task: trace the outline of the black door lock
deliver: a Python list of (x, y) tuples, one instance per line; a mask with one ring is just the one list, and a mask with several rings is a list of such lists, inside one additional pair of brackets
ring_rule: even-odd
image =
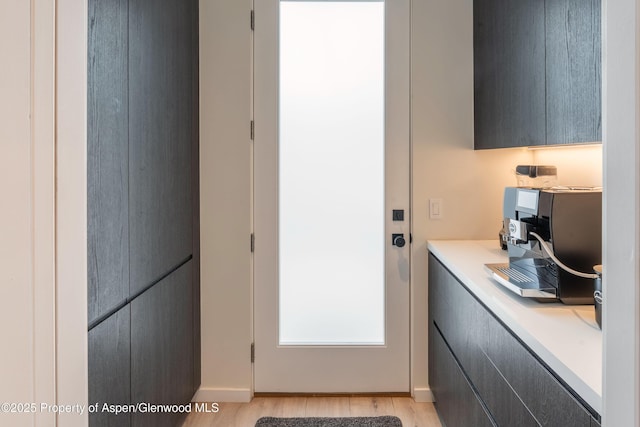
[(406, 243), (405, 239), (403, 234), (392, 234), (392, 245), (396, 246), (400, 248), (404, 247)]

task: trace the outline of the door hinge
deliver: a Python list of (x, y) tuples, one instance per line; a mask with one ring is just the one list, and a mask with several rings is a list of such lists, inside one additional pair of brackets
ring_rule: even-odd
[(252, 253), (254, 252), (255, 248), (255, 236), (252, 232), (250, 239), (250, 248)]
[(250, 27), (252, 31), (255, 30), (255, 11), (253, 10), (251, 10), (250, 17)]
[(255, 344), (253, 343), (251, 343), (250, 356), (251, 363), (254, 363), (255, 361)]
[(254, 139), (255, 133), (255, 124), (253, 120), (251, 120), (250, 123), (250, 138), (253, 142)]

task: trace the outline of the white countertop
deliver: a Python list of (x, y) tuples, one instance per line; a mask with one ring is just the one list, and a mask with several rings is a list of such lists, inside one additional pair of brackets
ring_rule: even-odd
[(428, 249), (474, 294), (588, 404), (601, 415), (602, 407), (602, 334), (595, 320), (594, 306), (572, 306), (559, 303), (541, 303), (516, 295), (491, 279), (483, 264), (508, 262), (507, 253), (499, 248), (497, 240), (488, 241), (428, 241)]

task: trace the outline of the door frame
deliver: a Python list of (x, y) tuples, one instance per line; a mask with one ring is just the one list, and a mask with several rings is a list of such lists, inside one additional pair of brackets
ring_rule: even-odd
[[(411, 392), (412, 383), (411, 372), (411, 290), (410, 271), (411, 247), (410, 243), (411, 219), (411, 187), (410, 86), (410, 0), (387, 0), (385, 12), (385, 75), (392, 73), (395, 78), (385, 80), (385, 169), (397, 171), (406, 171), (406, 190), (400, 198), (406, 211), (404, 222), (391, 225), (391, 205), (395, 196), (388, 188), (389, 180), (385, 179), (385, 230), (386, 277), (393, 270), (390, 266), (391, 232), (403, 232), (408, 243), (401, 260), (394, 260), (394, 266), (401, 261), (405, 263), (406, 274), (396, 280), (405, 280), (406, 289), (401, 292), (392, 293), (389, 286), (385, 286), (386, 302), (396, 300), (391, 305), (398, 306), (398, 300), (406, 296), (406, 320), (393, 319), (393, 322), (403, 322), (405, 327), (394, 327), (401, 332), (396, 336), (390, 337), (387, 312), (385, 318), (387, 323), (385, 343), (398, 341), (406, 343), (406, 348), (402, 347), (406, 361), (406, 377), (402, 386), (396, 385), (393, 390), (385, 389), (345, 389), (344, 392)], [(268, 196), (277, 193), (277, 149), (272, 145), (277, 143), (277, 85), (261, 84), (256, 76), (262, 73), (274, 74), (277, 79), (278, 59), (277, 29), (254, 37), (254, 118), (256, 131), (253, 160), (254, 181), (253, 190), (253, 204), (255, 237), (253, 310), (254, 316), (254, 342), (258, 340), (257, 331), (263, 324), (258, 318), (257, 300), (270, 299), (275, 307), (279, 303), (273, 294), (261, 295), (261, 290), (256, 288), (256, 274), (266, 274), (271, 277), (277, 277), (277, 262), (266, 263), (260, 259), (260, 253), (270, 252), (264, 242), (277, 242), (277, 229), (256, 214), (256, 210), (270, 203), (278, 203)], [(261, 0), (262, 6), (267, 1), (271, 2), (271, 7), (258, 8), (256, 15), (260, 18), (255, 22), (277, 22), (278, 0)], [(361, 349), (381, 348), (378, 346), (285, 346), (308, 356), (313, 348), (334, 349), (348, 347)], [(330, 381), (324, 378), (324, 384), (318, 388), (312, 386), (295, 392), (336, 392), (328, 389)], [(404, 145), (406, 149), (402, 155), (389, 155), (399, 150), (395, 147)], [(263, 159), (269, 156), (276, 156), (268, 162), (255, 162), (256, 158)], [(254, 364), (253, 386), (256, 387), (256, 370)], [(274, 389), (269, 392), (289, 392), (292, 390)], [(258, 346), (255, 357), (260, 358), (261, 350)], [(276, 177), (268, 182), (260, 177)], [(391, 21), (395, 31), (388, 30)], [(386, 97), (390, 93), (402, 95)]]

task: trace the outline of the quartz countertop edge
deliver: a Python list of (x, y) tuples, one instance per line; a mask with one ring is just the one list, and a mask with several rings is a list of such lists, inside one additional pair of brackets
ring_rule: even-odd
[(577, 306), (565, 305), (559, 302), (549, 303), (542, 303), (518, 296), (495, 281), (485, 269), (484, 264), (509, 262), (506, 251), (501, 250), (497, 240), (428, 240), (428, 250), (432, 253), (487, 307), (559, 377), (596, 412), (602, 414), (602, 334), (595, 320), (594, 306), (583, 305)]

